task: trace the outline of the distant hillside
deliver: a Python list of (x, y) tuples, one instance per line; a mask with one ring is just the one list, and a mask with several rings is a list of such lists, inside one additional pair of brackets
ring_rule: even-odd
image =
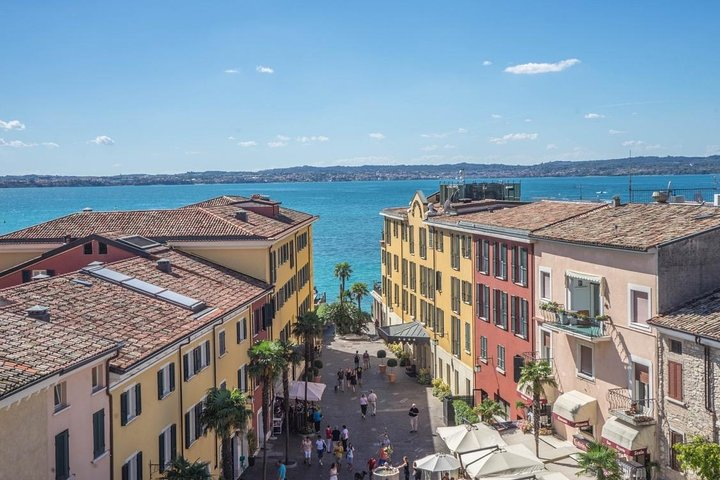
[(456, 177), (459, 170), (463, 170), (466, 178), (511, 178), (565, 176), (669, 175), (686, 174), (707, 174), (720, 173), (720, 155), (704, 157), (644, 157), (583, 161), (556, 161), (531, 165), (477, 164), (464, 163), (437, 165), (381, 165), (320, 167), (302, 166), (264, 170), (253, 172), (245, 171), (231, 172), (219, 171), (189, 172), (178, 174), (132, 174), (109, 176), (62, 176), (40, 175), (0, 176), (0, 188), (19, 187), (77, 186), (212, 184), (288, 182), (429, 179)]

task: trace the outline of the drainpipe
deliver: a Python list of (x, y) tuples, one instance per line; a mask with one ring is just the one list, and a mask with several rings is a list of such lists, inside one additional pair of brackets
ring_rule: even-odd
[(180, 449), (181, 454), (184, 458), (185, 450), (185, 430), (187, 426), (184, 423), (184, 406), (183, 393), (185, 381), (184, 378), (185, 374), (183, 370), (184, 367), (183, 362), (182, 347), (190, 344), (190, 337), (188, 336), (185, 342), (178, 345), (178, 366), (179, 364), (178, 372), (180, 373), (178, 393), (179, 393), (178, 397), (179, 405), (180, 418), (179, 422), (181, 427), (180, 432), (181, 436), (180, 441), (181, 448)]
[(113, 407), (112, 396), (110, 393), (110, 378), (109, 365), (110, 361), (119, 357), (120, 351), (119, 348), (113, 357), (106, 360), (105, 375), (105, 391), (108, 398), (109, 410), (109, 419), (108, 423), (109, 427), (110, 451), (110, 480), (114, 480), (114, 446), (113, 423)]
[[(219, 323), (213, 324), (212, 331), (213, 341), (211, 342), (213, 354), (212, 356), (213, 370), (213, 387), (217, 389), (217, 367), (218, 359), (217, 355), (216, 334), (216, 326), (222, 325), (223, 319), (221, 318)], [(215, 470), (219, 466), (217, 465), (218, 451), (217, 432), (214, 432), (215, 434), (214, 450), (215, 452), (214, 458), (215, 462)], [(227, 337), (226, 340), (227, 343)]]

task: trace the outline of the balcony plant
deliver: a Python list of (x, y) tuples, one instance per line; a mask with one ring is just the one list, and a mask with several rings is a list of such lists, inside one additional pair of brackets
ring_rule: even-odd
[(389, 358), (387, 361), (387, 365), (390, 369), (390, 373), (388, 373), (388, 379), (391, 383), (395, 383), (396, 379), (396, 373), (394, 372), (394, 368), (398, 366), (398, 360), (394, 358)]
[(599, 322), (605, 322), (610, 320), (610, 316), (605, 314), (600, 314), (602, 315), (597, 315), (595, 316), (595, 320)]
[(553, 301), (548, 301), (550, 302), (542, 302), (539, 306), (540, 310), (547, 311), (552, 313), (556, 313), (561, 309), (559, 304), (558, 303)]

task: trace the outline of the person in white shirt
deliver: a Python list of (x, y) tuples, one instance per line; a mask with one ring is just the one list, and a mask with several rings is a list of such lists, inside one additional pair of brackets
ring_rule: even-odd
[(371, 417), (376, 415), (377, 407), (377, 402), (378, 398), (376, 393), (372, 390), (370, 390), (370, 392), (367, 397), (368, 402), (370, 406), (370, 413)]
[(367, 396), (363, 393), (360, 398), (359, 403), (360, 403), (361, 415), (364, 420), (366, 417), (368, 404), (368, 400)]
[(319, 462), (319, 465), (323, 466), (322, 458), (324, 453), (326, 449), (326, 445), (320, 435), (319, 434), (315, 443), (316, 449), (316, 450)]

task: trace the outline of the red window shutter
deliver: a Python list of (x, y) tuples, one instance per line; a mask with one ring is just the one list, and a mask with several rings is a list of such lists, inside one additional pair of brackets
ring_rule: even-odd
[(672, 361), (668, 361), (668, 396), (674, 399), (678, 400), (682, 400), (682, 364)]

